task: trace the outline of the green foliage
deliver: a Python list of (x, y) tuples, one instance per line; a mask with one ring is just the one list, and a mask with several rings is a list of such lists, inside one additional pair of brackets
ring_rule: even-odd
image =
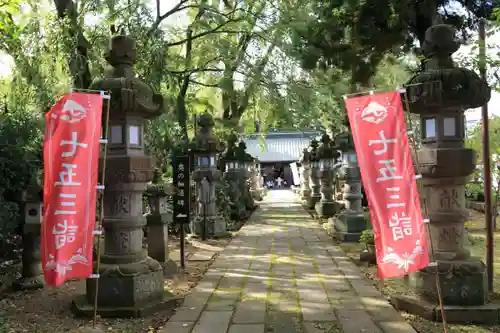
[[(367, 1), (339, 0), (332, 0), (324, 1), (316, 0), (303, 5), (310, 13), (303, 24), (291, 28), (292, 37), (296, 48), (296, 55), (302, 62), (303, 68), (337, 68), (352, 73), (351, 79), (353, 83), (366, 84), (369, 80), (376, 73), (376, 69), (386, 54), (392, 54), (399, 55), (413, 48), (415, 39), (422, 45), (425, 39), (425, 31), (432, 25), (438, 11), (442, 10), (444, 22), (456, 26), (464, 39), (470, 38), (470, 29), (476, 26), (478, 17), (492, 17), (493, 9), (498, 9), (499, 1), (495, 0), (491, 6), (486, 8), (478, 1), (462, 1), (440, 0), (432, 2), (423, 2), (419, 0), (371, 0)], [(458, 5), (469, 11), (469, 15), (459, 15), (452, 7)]]
[(41, 166), (41, 119), (40, 114), (33, 113), (33, 106), (28, 104), (22, 88), (20, 91), (8, 95), (0, 112), (0, 168), (2, 176), (0, 180), (0, 257), (12, 255), (14, 236), (19, 230), (20, 212), (22, 192), (34, 177), (38, 177)]
[[(494, 166), (499, 165), (500, 161), (500, 117), (493, 117), (489, 119), (490, 151), (492, 155), (492, 161)], [(482, 150), (483, 146), (482, 141), (482, 127), (479, 123), (471, 129), (468, 135), (466, 143), (466, 147), (473, 149), (477, 152), (478, 163), (482, 163)], [(499, 171), (495, 168), (492, 168), (494, 173)]]
[(469, 183), (467, 184), (466, 185), (466, 196), (468, 200), (478, 201), (483, 202), (484, 200), (484, 187), (482, 183)]
[(363, 231), (360, 238), (359, 243), (366, 245), (374, 245), (374, 236), (373, 231), (372, 229), (368, 229)]

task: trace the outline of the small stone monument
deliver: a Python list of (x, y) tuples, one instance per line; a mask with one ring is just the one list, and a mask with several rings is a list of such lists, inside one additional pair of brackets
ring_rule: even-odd
[[(94, 80), (90, 89), (110, 92), (111, 100), (106, 102), (102, 110), (107, 111), (107, 103), (110, 103), (109, 126), (105, 175), (104, 206), (104, 253), (100, 255), (99, 278), (87, 279), (86, 297), (78, 297), (73, 303), (73, 309), (78, 314), (92, 315), (97, 283), (99, 285), (97, 300), (97, 313), (104, 317), (132, 317), (149, 315), (163, 307), (173, 307), (176, 301), (164, 288), (163, 269), (159, 262), (149, 257), (143, 246), (143, 229), (147, 224), (143, 211), (142, 198), (147, 185), (154, 177), (154, 159), (145, 154), (143, 137), (145, 121), (159, 116), (163, 111), (163, 98), (153, 92), (151, 87), (137, 78), (132, 68), (137, 59), (136, 41), (129, 36), (118, 35), (111, 37), (111, 47), (105, 58), (112, 68), (104, 78)], [(101, 157), (100, 166), (104, 163)], [(104, 113), (103, 122), (107, 118)]]
[(13, 282), (12, 286), (14, 290), (29, 290), (43, 288), (45, 283), (41, 261), (41, 233), (42, 213), (43, 203), (42, 205), (43, 190), (37, 179), (34, 177), (31, 183), (23, 194), (24, 198), (24, 202), (22, 230), (22, 268), (21, 277)]
[(320, 201), (316, 203), (315, 208), (316, 212), (320, 218), (328, 218), (333, 216), (336, 212), (336, 206), (333, 197), (334, 190), (333, 187), (333, 179), (337, 169), (335, 165), (340, 154), (332, 147), (330, 138), (326, 133), (321, 136), (321, 143), (318, 149), (319, 167), (318, 175), (320, 180), (320, 189), (321, 197)]
[(329, 220), (330, 228), (335, 238), (348, 242), (358, 242), (363, 231), (366, 230), (366, 223), (363, 212), (362, 205), (362, 196), (361, 191), (362, 185), (360, 172), (351, 131), (349, 130), (336, 136), (334, 140), (336, 144), (342, 152), (342, 166), (339, 171), (339, 178), (343, 180), (342, 193), (342, 198), (344, 209), (339, 215)]
[(304, 147), (300, 161), (302, 170), (301, 177), (301, 187), (300, 196), (302, 201), (308, 202), (310, 199), (311, 194), (310, 181), (310, 154), (308, 149)]
[(216, 184), (221, 178), (221, 171), (217, 170), (216, 156), (219, 151), (219, 143), (217, 139), (213, 134), (214, 121), (212, 115), (206, 112), (198, 118), (199, 130), (191, 144), (191, 148), (194, 153), (195, 165), (192, 178), (196, 183), (197, 192), (196, 197), (197, 206), (196, 209), (196, 216), (191, 222), (191, 232), (193, 237), (200, 237), (204, 235), (207, 237), (224, 237), (228, 235), (226, 221), (217, 215), (215, 188)]
[(178, 273), (178, 268), (175, 262), (169, 256), (169, 251), (168, 246), (169, 242), (168, 229), (169, 222), (173, 222), (173, 212), (168, 210), (167, 195), (164, 184), (159, 181), (161, 176), (158, 170), (155, 170), (154, 180), (148, 186), (145, 194), (148, 200), (149, 212), (146, 217), (148, 231), (147, 235), (148, 255), (152, 258), (156, 260), (162, 265), (165, 278), (170, 278)]
[(451, 56), (461, 45), (456, 41), (454, 28), (444, 24), (436, 24), (427, 30), (423, 47), (424, 54), (427, 58), (424, 70), (416, 75), (408, 82), (407, 91), (409, 112), (420, 115), (421, 137), (421, 149), (417, 152), (422, 178), (422, 204), (426, 205), (430, 222), (426, 228), (432, 237), (432, 253), (431, 264), (420, 272), (411, 275), (411, 282), (419, 297), (401, 296), (393, 298), (396, 307), (418, 314), (432, 320), (441, 320), (436, 282), (437, 276), (445, 308), (447, 321), (451, 323), (474, 323), (497, 324), (499, 320), (499, 303), (486, 304), (488, 297), (486, 269), (480, 258), (472, 257), (465, 247), (466, 236), (464, 224), (469, 217), (465, 204), (465, 185), (475, 169), (476, 151), (464, 147), (465, 131), (465, 110), (479, 107), (490, 100), (490, 88), (474, 71), (456, 67), (453, 62)]
[(320, 187), (319, 172), (319, 163), (318, 146), (318, 142), (316, 139), (312, 139), (310, 143), (309, 151), (310, 157), (310, 176), (311, 192), (311, 196), (308, 202), (308, 208), (311, 210), (315, 209), (316, 203), (320, 201), (321, 197)]
[(240, 181), (243, 171), (243, 166), (240, 166), (235, 153), (237, 139), (237, 135), (231, 135), (228, 139), (225, 151), (224, 152), (221, 157), (221, 161), (223, 165), (224, 174), (223, 175), (223, 180), (228, 183), (229, 189), (229, 194), (231, 202), (231, 212), (230, 216), (232, 220), (238, 221), (243, 219), (247, 216), (245, 206), (241, 198)]

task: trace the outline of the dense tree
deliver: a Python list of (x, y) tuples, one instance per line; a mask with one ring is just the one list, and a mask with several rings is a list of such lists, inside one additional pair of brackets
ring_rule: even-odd
[[(7, 115), (0, 113), (0, 170), (3, 176), (0, 186), (0, 235), (4, 229), (1, 223), (15, 221), (17, 193), (8, 193), (3, 189), (13, 189), (19, 193), (41, 168), (41, 146), (44, 114), (56, 99), (71, 88), (87, 88), (93, 79), (105, 73), (106, 64), (102, 56), (111, 34), (123, 32), (136, 37), (139, 55), (135, 70), (139, 77), (153, 86), (165, 99), (165, 113), (147, 125), (145, 141), (148, 150), (157, 157), (158, 166), (168, 175), (168, 157), (172, 147), (193, 136), (192, 118), (208, 109), (217, 119), (217, 131), (222, 137), (232, 131), (251, 133), (256, 131), (256, 122), (263, 132), (271, 129), (340, 128), (344, 117), (342, 95), (350, 91), (350, 73), (340, 68), (304, 71), (295, 56), (292, 31), (303, 25), (310, 9), (307, 0), (281, 1), (253, 0), (244, 2), (179, 0), (166, 2), (145, 0), (82, 1), (66, 0), (0, 0), (0, 52), (10, 55), (13, 61), (12, 75), (0, 83), (0, 107), (9, 110)], [(380, 86), (402, 84), (405, 68), (392, 57), (385, 57), (378, 66), (385, 69), (375, 76), (374, 83)]]
[(293, 39), (297, 50), (297, 54), (305, 68), (340, 68), (352, 72), (352, 82), (366, 84), (373, 75), (378, 65), (387, 53), (399, 55), (422, 44), (425, 39), (425, 32), (433, 23), (439, 11), (444, 22), (455, 26), (461, 33), (462, 39), (467, 40), (471, 32), (470, 28), (475, 28), (479, 17), (491, 18), (497, 11), (500, 1), (496, 0), (487, 1), (475, 0), (362, 0), (313, 0), (308, 6), (310, 14), (305, 24), (293, 26)]

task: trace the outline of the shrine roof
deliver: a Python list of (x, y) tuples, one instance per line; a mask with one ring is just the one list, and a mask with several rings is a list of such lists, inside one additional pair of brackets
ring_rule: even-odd
[(322, 134), (320, 131), (305, 131), (303, 132), (275, 132), (251, 134), (246, 136), (244, 140), (247, 146), (247, 152), (258, 159), (261, 162), (290, 162), (299, 160), (302, 154), (303, 149), (307, 147), (312, 139)]

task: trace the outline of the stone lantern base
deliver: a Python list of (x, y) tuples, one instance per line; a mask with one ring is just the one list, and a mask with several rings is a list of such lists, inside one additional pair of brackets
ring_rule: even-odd
[(306, 201), (304, 202), (308, 202), (310, 200), (311, 194), (311, 190), (309, 189), (305, 189), (300, 192), (301, 200)]
[(230, 236), (230, 232), (227, 231), (227, 222), (219, 216), (207, 216), (205, 219), (203, 216), (199, 216), (192, 220), (190, 226), (193, 239), (194, 238), (201, 238), (205, 231), (206, 238), (222, 238)]
[(449, 323), (472, 324), (486, 324), (491, 325), (500, 323), (500, 301), (495, 301), (488, 303), (488, 295), (486, 271), (485, 265), (477, 258), (461, 261), (440, 261), (437, 266), (431, 266), (419, 272), (410, 275), (410, 282), (416, 293), (415, 295), (400, 295), (392, 297), (392, 303), (397, 309), (418, 315), (428, 320), (437, 321), (442, 321), (436, 284), (436, 269), (438, 271), (446, 318)]
[(116, 265), (102, 264), (100, 268), (100, 275), (99, 279), (86, 279), (86, 295), (79, 296), (72, 302), (72, 309), (75, 314), (85, 316), (92, 316), (94, 311), (95, 289), (98, 282), (97, 314), (103, 317), (115, 317), (119, 318), (132, 317), (141, 317), (150, 315), (161, 310), (169, 309), (173, 310), (177, 302), (177, 298), (165, 289), (164, 284), (163, 267), (156, 261), (148, 257), (145, 260), (128, 265), (124, 264), (120, 265)]
[(307, 203), (308, 209), (313, 210), (314, 210), (316, 205), (321, 199), (321, 195), (316, 195), (316, 197), (313, 193), (309, 199)]
[(332, 200), (333, 201), (325, 201), (321, 200), (315, 204), (315, 210), (316, 212), (320, 218), (326, 219), (335, 215), (337, 211), (337, 207), (336, 203)]
[(41, 239), (40, 228), (41, 228), (40, 224), (23, 224), (23, 235), (22, 242), (23, 246), (22, 261), (22, 276), (11, 284), (14, 290), (29, 290), (40, 289), (44, 287), (46, 283), (45, 283), (41, 261), (40, 243)]
[(366, 228), (367, 224), (363, 213), (358, 213), (354, 212), (344, 211), (338, 216), (329, 219), (327, 228), (334, 237), (344, 242), (359, 242), (362, 233)]
[(262, 201), (263, 199), (263, 190), (260, 188), (258, 188), (250, 191), (253, 199), (257, 201)]

